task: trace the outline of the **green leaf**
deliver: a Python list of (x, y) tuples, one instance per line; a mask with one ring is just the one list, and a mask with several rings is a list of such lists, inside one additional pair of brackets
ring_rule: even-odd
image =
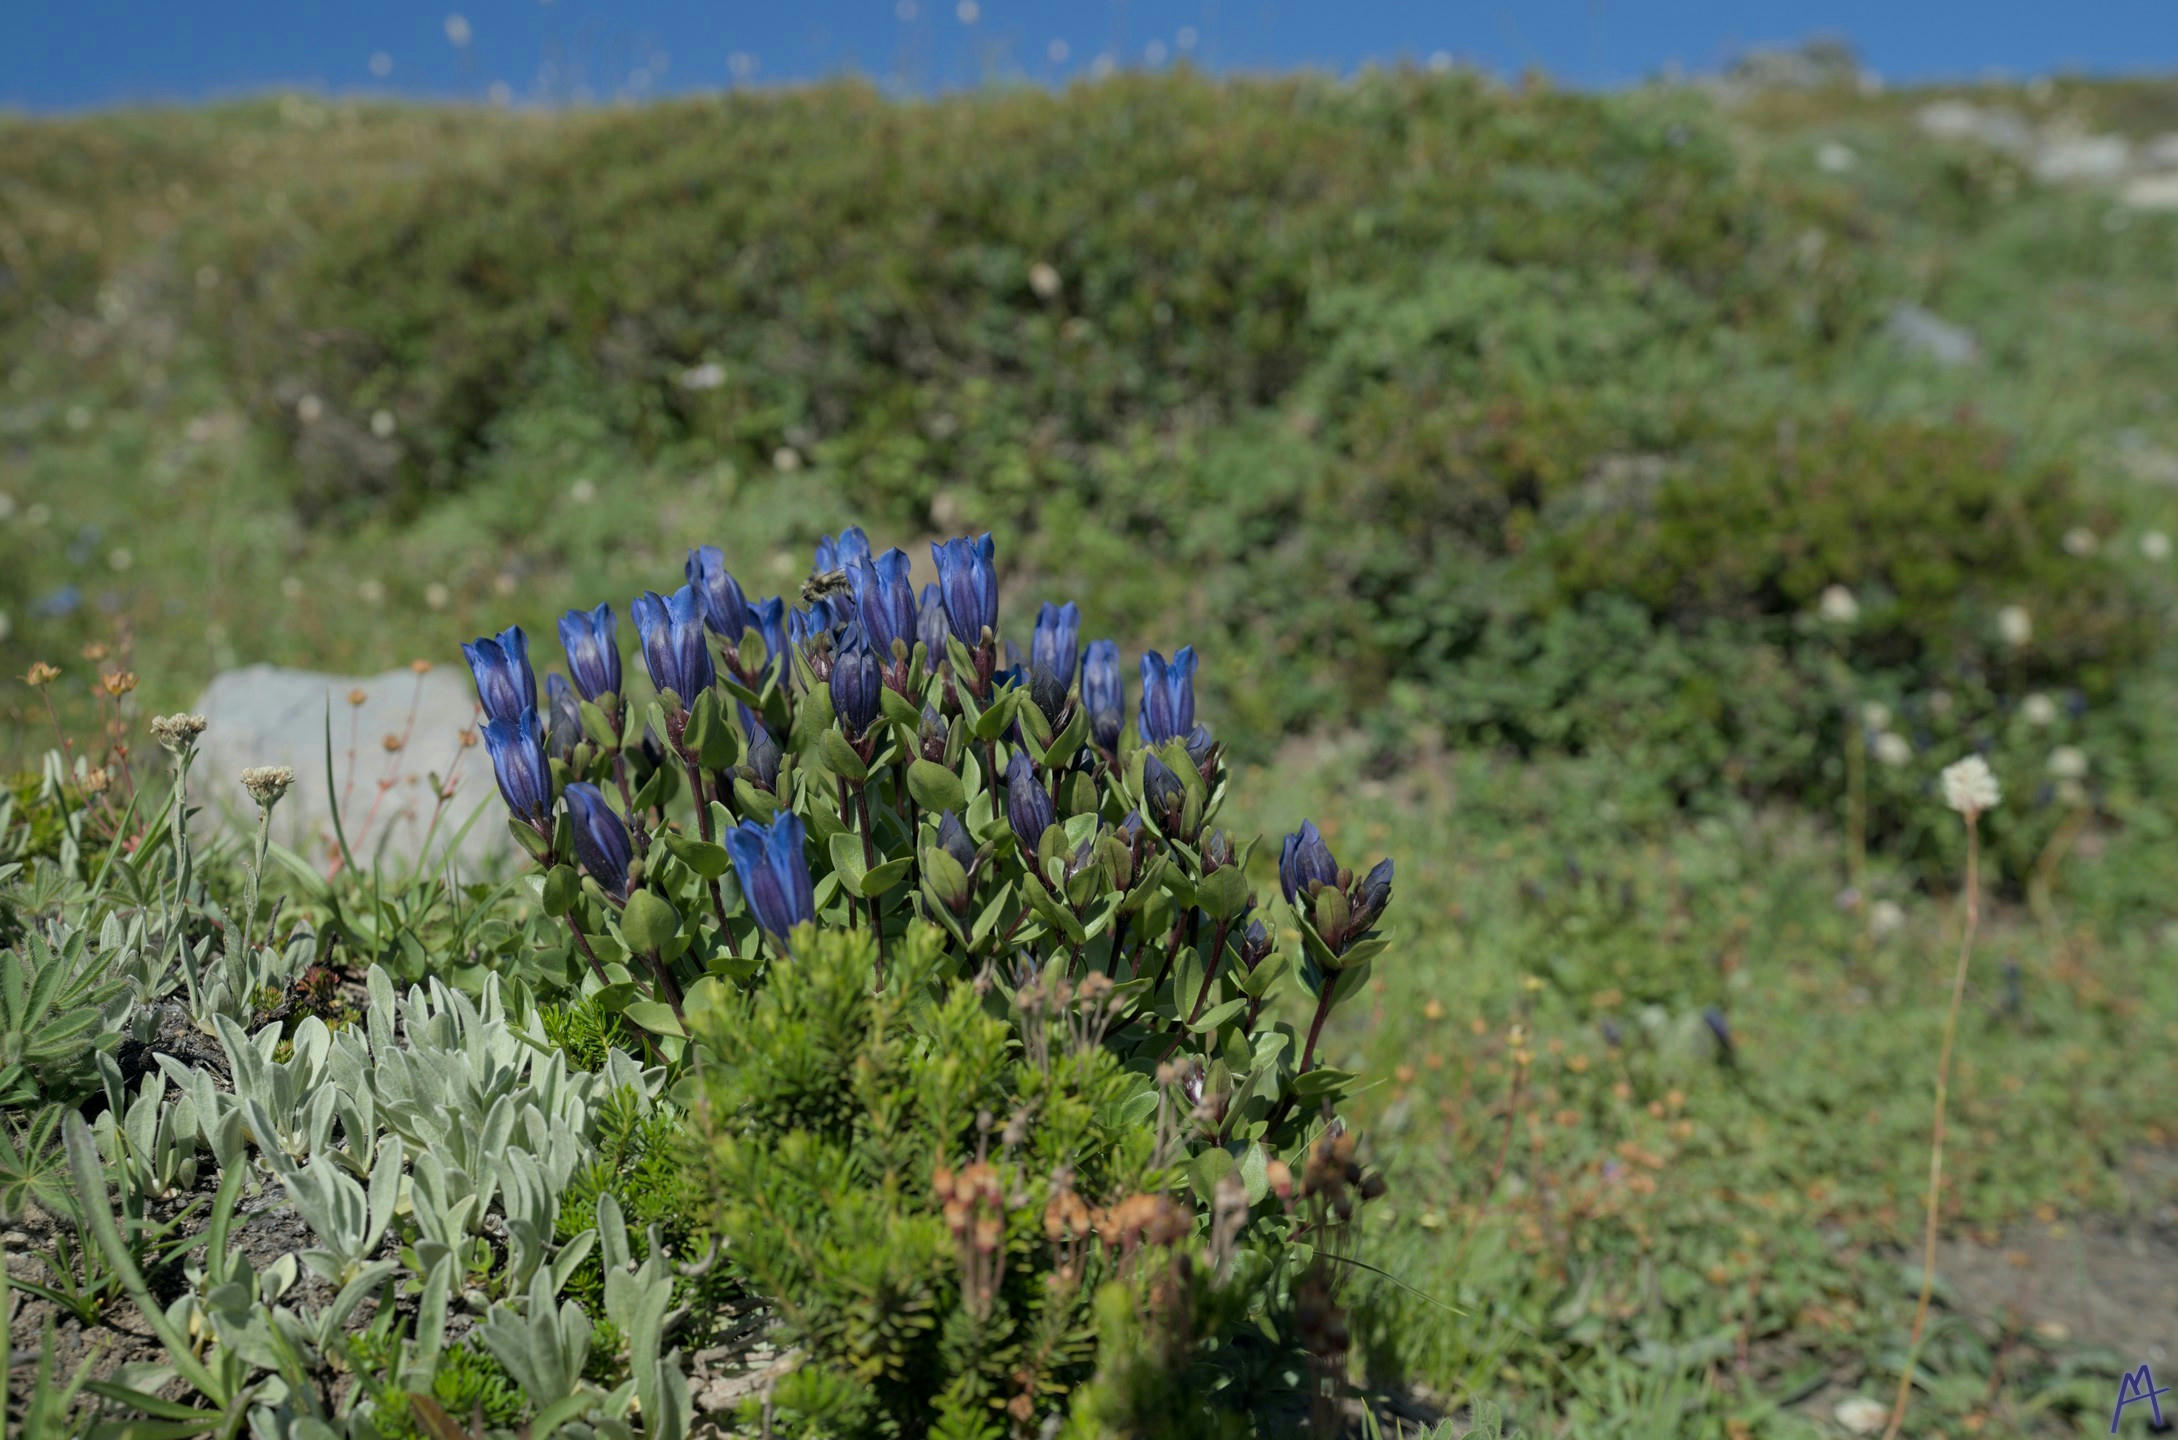
[(845, 736), (837, 729), (828, 727), (819, 734), (818, 742), (826, 767), (852, 784), (860, 785), (868, 779), (868, 768)]
[(880, 691), (880, 706), (885, 718), (894, 723), (905, 727), (912, 733), (920, 731), (921, 712), (912, 699), (887, 685)]
[(1192, 1032), (1200, 1034), (1212, 1033), (1241, 1013), (1247, 1002), (1242, 998), (1237, 998), (1210, 1007), (1188, 1027)]
[(640, 1000), (629, 1003), (622, 1013), (631, 1022), (654, 1034), (685, 1037), (686, 1032), (668, 1004), (652, 1000)]
[(1187, 1168), (1190, 1185), (1203, 1203), (1207, 1204), (1212, 1201), (1217, 1183), (1236, 1168), (1235, 1158), (1227, 1149), (1207, 1149), (1196, 1156)]
[(582, 728), (586, 736), (603, 750), (611, 751), (619, 748), (619, 737), (601, 705), (589, 700), (582, 700), (578, 705)]
[(638, 952), (661, 951), (679, 936), (681, 917), (672, 904), (652, 891), (644, 889), (631, 894), (620, 920), (620, 929), (630, 946)]
[(1213, 919), (1228, 920), (1241, 913), (1248, 903), (1250, 892), (1245, 873), (1238, 863), (1225, 866), (1203, 877), (1195, 887), (1195, 903)]
[(573, 867), (564, 864), (555, 866), (543, 876), (542, 905), (547, 916), (557, 919), (568, 913), (580, 893), (579, 877)]
[(1269, 1193), (1267, 1170), (1268, 1152), (1259, 1141), (1249, 1145), (1240, 1160), (1238, 1172), (1250, 1205), (1261, 1202)]
[(672, 830), (665, 830), (658, 837), (675, 857), (704, 879), (715, 879), (725, 874), (730, 865), (730, 857), (722, 845), (687, 836)]
[(848, 831), (842, 831), (830, 836), (829, 851), (834, 870), (848, 889), (858, 891), (865, 872), (862, 843), (859, 837)]
[(881, 895), (895, 884), (906, 874), (912, 858), (903, 856), (881, 863), (862, 876), (859, 885), (859, 893), (866, 898)]
[(916, 759), (907, 769), (907, 788), (917, 804), (935, 816), (948, 810), (960, 815), (966, 808), (966, 792), (960, 777), (944, 766), (926, 759)]
[(1330, 1097), (1335, 1099), (1343, 1095), (1355, 1079), (1352, 1073), (1330, 1067), (1321, 1066), (1295, 1077), (1291, 1088), (1296, 1099), (1304, 1102)]
[(987, 741), (998, 739), (1013, 718), (1022, 693), (1018, 686), (999, 690), (994, 696), (990, 705), (973, 721), (972, 732), (976, 739)]

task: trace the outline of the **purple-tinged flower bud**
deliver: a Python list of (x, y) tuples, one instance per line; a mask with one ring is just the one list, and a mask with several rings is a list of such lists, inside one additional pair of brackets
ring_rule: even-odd
[(1028, 671), (1027, 684), (1030, 699), (1054, 731), (1060, 727), (1068, 704), (1068, 678), (1044, 667), (1034, 666)]
[(483, 736), (503, 799), (514, 817), (541, 828), (549, 823), (553, 799), (551, 771), (539, 732), (539, 719), (534, 709), (525, 709), (513, 718), (490, 718), (483, 727)]
[(748, 741), (746, 757), (737, 772), (767, 793), (774, 791), (782, 757), (780, 748), (768, 728), (745, 704), (737, 702), (740, 722)]
[(715, 683), (715, 668), (705, 636), (702, 598), (691, 586), (684, 586), (668, 598), (649, 591), (635, 600), (633, 610), (650, 678), (656, 690), (675, 694), (685, 707)]
[(575, 686), (584, 699), (595, 701), (602, 694), (620, 695), (623, 677), (614, 612), (609, 604), (600, 604), (591, 611), (569, 610), (558, 621), (558, 631)]
[(934, 706), (926, 704), (921, 714), (918, 736), (918, 751), (921, 758), (938, 763), (944, 762), (949, 738), (949, 729), (943, 717)]
[(686, 580), (702, 595), (705, 623), (709, 629), (732, 645), (738, 645), (744, 633), (753, 626), (752, 613), (744, 592), (724, 564), (722, 551), (716, 547), (704, 546), (690, 551), (684, 566)]
[(802, 819), (791, 812), (780, 813), (769, 827), (746, 820), (725, 834), (724, 840), (748, 904), (759, 925), (782, 945), (796, 924), (815, 919), (813, 889), (803, 848), (805, 835)]
[(1205, 837), (1201, 851), (1203, 867), (1206, 874), (1232, 865), (1234, 857), (1229, 835), (1221, 829), (1212, 831)]
[(563, 792), (570, 818), (574, 848), (583, 868), (614, 900), (626, 900), (629, 866), (633, 855), (628, 829), (597, 786), (586, 782), (572, 782)]
[(993, 562), (994, 546), (989, 532), (973, 540), (963, 537), (932, 545), (933, 556), (939, 572), (939, 587), (951, 634), (972, 650), (979, 645), (986, 629), (995, 632), (998, 619), (998, 589)]
[(1206, 724), (1196, 724), (1188, 733), (1185, 743), (1187, 753), (1205, 779), (1209, 779), (1218, 752), (1218, 748), (1210, 727)]
[(1060, 607), (1046, 602), (1040, 608), (1032, 637), (1029, 669), (1032, 675), (1040, 671), (1048, 672), (1057, 679), (1062, 697), (1075, 678), (1080, 620), (1078, 606), (1071, 601)]
[(910, 576), (910, 560), (904, 551), (894, 548), (875, 558), (862, 558), (847, 567), (856, 613), (868, 642), (882, 661), (891, 661), (895, 639), (911, 649), (917, 639), (918, 621), (916, 596)]
[(949, 624), (940, 587), (931, 583), (923, 588), (918, 605), (915, 638), (925, 647), (929, 663), (934, 667), (947, 653), (946, 639), (949, 633)]
[(1272, 937), (1263, 920), (1259, 917), (1251, 920), (1241, 935), (1238, 947), (1239, 958), (1244, 968), (1252, 970), (1270, 955), (1273, 945)]
[(576, 745), (585, 739), (577, 697), (566, 679), (556, 673), (549, 673), (545, 685), (547, 702), (546, 725), (546, 744), (549, 753), (563, 760), (571, 760)]
[(1305, 820), (1299, 831), (1286, 837), (1282, 843), (1279, 870), (1282, 891), (1289, 904), (1297, 904), (1299, 897), (1318, 885), (1336, 885), (1339, 872), (1338, 864), (1314, 823)]
[(482, 706), (488, 720), (510, 720), (537, 706), (536, 682), (527, 656), (526, 636), (518, 626), (508, 628), (495, 638), (481, 638), (462, 646), (471, 668)]
[(977, 860), (977, 848), (962, 823), (953, 811), (947, 810), (941, 816), (936, 829), (936, 843), (959, 864), (965, 873), (973, 873)]
[(1112, 639), (1099, 639), (1088, 646), (1081, 663), (1080, 680), (1081, 697), (1088, 714), (1091, 737), (1096, 745), (1107, 752), (1116, 752), (1124, 722), (1124, 691), (1118, 646)]
[(1392, 859), (1386, 858), (1371, 869), (1356, 888), (1351, 902), (1352, 930), (1357, 934), (1367, 930), (1384, 911), (1391, 896), (1394, 866)]
[(1006, 804), (1009, 823), (1028, 854), (1034, 856), (1043, 833), (1055, 820), (1055, 809), (1051, 799), (1034, 772), (1034, 768), (1025, 752), (1016, 750), (1009, 763), (1006, 776)]
[(1158, 651), (1147, 652), (1139, 662), (1143, 688), (1137, 726), (1144, 744), (1156, 745), (1188, 734), (1194, 725), (1193, 678), (1198, 660), (1191, 646), (1183, 646), (1168, 663)]
[(876, 657), (865, 643), (859, 626), (851, 626), (834, 654), (828, 682), (834, 710), (850, 740), (859, 740), (877, 719), (883, 685), (881, 668)]
[(1184, 811), (1185, 788), (1178, 776), (1155, 755), (1145, 755), (1143, 763), (1143, 801), (1167, 832), (1176, 828)]

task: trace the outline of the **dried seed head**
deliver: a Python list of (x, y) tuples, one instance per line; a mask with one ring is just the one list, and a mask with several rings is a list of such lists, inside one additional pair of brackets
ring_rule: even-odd
[(268, 765), (245, 768), (239, 777), (242, 785), (260, 807), (268, 810), (283, 796), (295, 780), (293, 768), (282, 765)]
[(84, 791), (88, 794), (99, 794), (109, 788), (112, 779), (111, 772), (106, 768), (101, 767), (88, 770), (83, 777), (82, 784)]
[(101, 679), (101, 684), (106, 693), (116, 699), (133, 691), (138, 685), (138, 678), (133, 671), (116, 671), (105, 674)]
[(368, 696), (366, 690), (361, 687), (355, 687), (348, 693), (347, 700), (351, 706), (359, 707), (366, 703)]
[(151, 730), (164, 748), (178, 754), (193, 743), (205, 730), (208, 722), (203, 715), (174, 714), (154, 717), (150, 723)]
[(43, 661), (36, 661), (31, 664), (24, 678), (27, 685), (34, 688), (46, 686), (59, 677), (61, 671), (55, 666)]
[(421, 675), (427, 673), (433, 668), (433, 664), (429, 659), (417, 658), (410, 662), (410, 668), (412, 672)]

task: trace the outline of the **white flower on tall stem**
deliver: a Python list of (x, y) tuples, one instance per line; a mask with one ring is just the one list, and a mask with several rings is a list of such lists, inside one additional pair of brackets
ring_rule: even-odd
[(1970, 755), (1946, 767), (1940, 775), (1946, 805), (1972, 820), (2000, 804), (2001, 791), (1997, 778), (1984, 759), (1978, 755)]
[(1841, 584), (1831, 584), (1822, 591), (1818, 603), (1818, 614), (1825, 623), (1840, 626), (1849, 626), (1856, 622), (1860, 612), (1857, 600), (1850, 589)]
[(2033, 637), (2033, 625), (2031, 616), (2024, 606), (2014, 604), (2004, 606), (1997, 612), (1996, 621), (1999, 635), (2009, 645), (2016, 648), (2025, 646)]
[(1894, 768), (1902, 767), (1910, 761), (1913, 753), (1910, 743), (1896, 732), (1886, 731), (1876, 734), (1871, 745), (1877, 759), (1886, 766)]
[(2055, 723), (2058, 717), (2058, 708), (2055, 701), (2046, 693), (2036, 692), (2026, 696), (2021, 705), (2021, 715), (2029, 724), (2039, 728), (2045, 728)]

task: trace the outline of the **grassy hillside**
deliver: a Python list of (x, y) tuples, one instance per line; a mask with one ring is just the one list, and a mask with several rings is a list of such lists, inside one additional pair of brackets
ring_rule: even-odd
[[(12, 677), (54, 660), (64, 724), (89, 723), (100, 666), (134, 668), (133, 715), (183, 704), (216, 669), (259, 659), (355, 674), (455, 656), (458, 640), (666, 583), (692, 544), (718, 543), (753, 595), (795, 590), (814, 538), (851, 518), (894, 540), (993, 530), (1009, 596), (1073, 597), (1135, 647), (1200, 649), (1204, 713), (1257, 771), (1251, 820), (1277, 834), (1311, 813), (1359, 850), (1399, 856), (1407, 956), (1378, 967), (1375, 1017), (1333, 1037), (1376, 1081), (1364, 1109), (1394, 1182), (1372, 1363), (1444, 1397), (1499, 1396), (1533, 1429), (1584, 1434), (1808, 1434), (1854, 1388), (1889, 1398), (1913, 1295), (1897, 1278), (1925, 1167), (1926, 1091), (1963, 837), (1933, 792), (1940, 765), (1984, 750), (2008, 789), (1986, 832), (1998, 905), (1963, 1046), (1948, 1232), (1988, 1253), (2161, 1213), (2174, 1197), (2135, 1178), (2170, 1154), (2172, 837), (2178, 786), (2178, 664), (2168, 636), (2178, 484), (2178, 213), (2124, 205), (2112, 185), (2043, 183), (2024, 157), (1922, 133), (1923, 93), (1778, 92), (1724, 106), (1692, 89), (1590, 96), (1417, 74), (1224, 82), (1177, 74), (904, 105), (849, 85), (585, 113), (527, 114), (288, 100), (0, 127), (0, 762), (29, 765), (51, 740), (43, 700)], [(1947, 1291), (1924, 1411), (1967, 1434), (2050, 1434), (2093, 1424), (2134, 1336), (2033, 1329)], [(1949, 96), (2011, 108), (2048, 133), (2178, 129), (2178, 85), (2069, 83)], [(1897, 338), (1901, 305), (1969, 329), (1979, 358), (1943, 366)], [(1708, 1008), (1729, 1015), (1736, 1051), (1700, 1039)], [(1821, 619), (1826, 589), (1854, 596), (1852, 624)]]

